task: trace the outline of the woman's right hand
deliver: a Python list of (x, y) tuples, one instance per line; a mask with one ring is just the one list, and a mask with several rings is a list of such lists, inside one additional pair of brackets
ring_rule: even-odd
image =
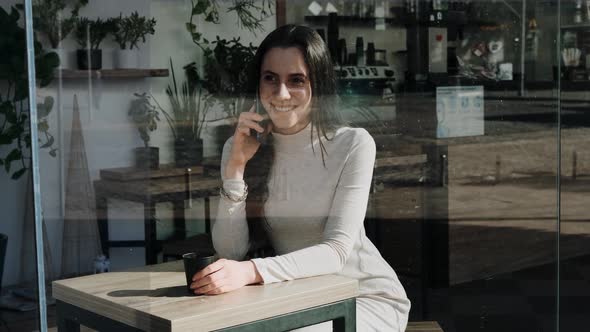
[[(262, 133), (266, 131), (270, 131), (270, 128), (264, 128), (258, 123), (266, 118), (255, 112), (255, 105), (247, 112), (242, 112), (239, 117), (237, 126), (233, 138), (233, 142), (230, 154), (230, 156), (226, 165), (225, 174), (225, 179), (243, 179), (244, 170), (247, 163), (254, 155), (258, 149), (260, 145), (256, 137), (250, 135), (250, 129), (253, 129), (257, 132)], [(272, 126), (269, 121), (268, 126)]]

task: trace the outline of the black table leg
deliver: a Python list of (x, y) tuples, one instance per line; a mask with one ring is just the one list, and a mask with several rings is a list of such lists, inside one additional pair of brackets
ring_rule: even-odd
[(92, 312), (70, 304), (57, 300), (56, 303), (56, 311), (58, 326), (58, 332), (80, 332), (80, 325), (83, 325), (98, 331), (109, 332), (141, 332), (141, 330), (103, 316), (101, 316)]
[(178, 240), (186, 238), (186, 227), (185, 214), (184, 201), (173, 201), (173, 222), (174, 232), (173, 237)]
[(58, 332), (80, 332), (80, 323), (76, 317), (70, 314), (70, 313), (67, 309), (67, 305), (60, 301), (56, 301), (56, 308), (57, 324)]
[(99, 233), (102, 251), (106, 257), (110, 256), (109, 236), (108, 223), (108, 199), (97, 192), (96, 195), (96, 214)]
[(209, 196), (205, 196), (204, 199), (204, 205), (205, 225), (205, 233), (210, 234), (211, 234), (211, 230), (210, 215), (210, 200)]
[(156, 221), (156, 207), (154, 202), (148, 202), (144, 204), (144, 222), (145, 244), (145, 252), (146, 264), (150, 265), (157, 264), (157, 244)]

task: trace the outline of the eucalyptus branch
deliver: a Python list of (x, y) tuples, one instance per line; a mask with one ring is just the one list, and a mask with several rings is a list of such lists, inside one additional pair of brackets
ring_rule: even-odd
[(241, 26), (247, 29), (251, 32), (255, 34), (257, 30), (261, 30), (263, 28), (261, 23), (266, 17), (263, 16), (257, 17), (252, 14), (252, 10), (261, 11), (262, 13), (262, 8), (256, 5), (253, 0), (234, 0), (234, 5), (228, 9), (228, 12), (235, 11), (238, 17), (238, 26)]

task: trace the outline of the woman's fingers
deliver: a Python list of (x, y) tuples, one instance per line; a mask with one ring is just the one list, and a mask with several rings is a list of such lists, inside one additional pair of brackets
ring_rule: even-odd
[(243, 119), (239, 121), (238, 128), (242, 128), (253, 129), (261, 133), (265, 130), (259, 123), (249, 119)]
[(266, 117), (253, 111), (248, 111), (250, 112), (244, 112), (240, 113), (239, 119), (237, 120), (242, 121), (240, 120), (245, 119), (258, 122), (264, 120), (265, 118)]

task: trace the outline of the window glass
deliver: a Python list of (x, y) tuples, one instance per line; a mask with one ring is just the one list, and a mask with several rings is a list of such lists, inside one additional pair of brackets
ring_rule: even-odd
[[(359, 281), (355, 309), (357, 330), (390, 330), (418, 324), (437, 324), (445, 331), (578, 331), (587, 306), (580, 295), (588, 292), (588, 245), (585, 218), (587, 158), (584, 153), (587, 102), (589, 5), (581, 1), (497, 1), (451, 0), (292, 1), (36, 0), (32, 2), (35, 45), (41, 200), (44, 254), (49, 328), (84, 305), (70, 294), (84, 294), (83, 300), (156, 312), (165, 301), (180, 318), (190, 309), (175, 302), (188, 293), (182, 254), (195, 253), (204, 265), (211, 262), (209, 279), (200, 274), (188, 282), (224, 305), (245, 290), (264, 290), (273, 300), (277, 291), (320, 286), (325, 282), (340, 286), (336, 279), (308, 279), (333, 275)], [(24, 322), (37, 329), (36, 299), (25, 300), (27, 293), (36, 294), (34, 240), (26, 80), (24, 28), (22, 1), (5, 1), (1, 6), (5, 42), (15, 47), (2, 47), (0, 136), (1, 188), (8, 220), (0, 230), (8, 238), (0, 303), (32, 305), (32, 312), (2, 311), (0, 316), (12, 330)], [(285, 306), (262, 307), (247, 318), (275, 316)], [(110, 329), (108, 323), (81, 322), (95, 329)], [(237, 324), (227, 315), (223, 327)], [(330, 330), (330, 322), (313, 328)], [(118, 320), (105, 310), (97, 313)]]

